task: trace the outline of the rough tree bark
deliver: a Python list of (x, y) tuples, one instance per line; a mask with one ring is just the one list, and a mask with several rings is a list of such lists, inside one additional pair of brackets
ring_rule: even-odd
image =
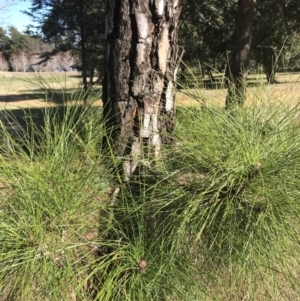
[(246, 80), (248, 72), (250, 60), (250, 55), (252, 32), (255, 6), (256, 0), (238, 0), (238, 9), (235, 28), (234, 37), (234, 42), (230, 65), (228, 69), (227, 67), (226, 77), (228, 80), (228, 93), (226, 99), (225, 108), (230, 109), (237, 105), (243, 105), (246, 99)]
[(178, 62), (178, 51), (177, 40), (180, 9), (179, 0), (105, 0), (106, 8), (106, 24), (105, 37), (106, 43), (105, 62), (105, 71), (103, 83), (103, 93), (104, 115), (110, 141), (113, 141), (117, 155), (123, 158), (123, 170), (125, 181), (135, 172), (139, 163), (147, 156), (152, 157), (159, 156), (162, 144), (167, 140), (169, 135), (173, 130), (175, 113), (174, 102), (175, 98), (174, 91)]

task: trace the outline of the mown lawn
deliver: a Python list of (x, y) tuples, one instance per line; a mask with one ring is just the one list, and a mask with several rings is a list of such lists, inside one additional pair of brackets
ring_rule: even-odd
[[(33, 107), (44, 107), (45, 85), (51, 90), (59, 92), (62, 91), (66, 92), (79, 87), (81, 80), (79, 73), (43, 73), (37, 74), (33, 73), (11, 72), (0, 72), (0, 109), (13, 109)], [(248, 98), (247, 105), (259, 102), (266, 102), (271, 98), (287, 104), (296, 104), (300, 96), (299, 83), (300, 73), (278, 73), (276, 76), (277, 84), (272, 85), (268, 85), (264, 75), (258, 74), (249, 76)], [(206, 85), (200, 81), (193, 87), (192, 92), (177, 91), (177, 105), (196, 105), (204, 102), (208, 104), (224, 106), (227, 91), (222, 82), (222, 75), (216, 75), (217, 82), (212, 84)], [(43, 87), (40, 86), (41, 81), (39, 77), (43, 79)], [(203, 81), (208, 82), (208, 77), (205, 77)], [(99, 98), (98, 105), (101, 105), (101, 99)]]
[[(0, 109), (13, 109), (33, 107), (45, 107), (45, 92), (43, 88), (46, 86), (50, 89), (58, 91), (66, 91), (79, 88), (81, 80), (80, 73), (76, 72), (60, 73), (51, 73), (47, 72), (41, 73), (4, 72), (0, 72)], [(44, 87), (40, 85), (42, 79)]]

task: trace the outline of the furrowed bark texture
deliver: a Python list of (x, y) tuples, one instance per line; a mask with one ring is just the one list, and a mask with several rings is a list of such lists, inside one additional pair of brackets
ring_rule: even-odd
[(238, 0), (238, 9), (235, 28), (234, 37), (234, 42), (231, 60), (230, 67), (227, 71), (226, 76), (228, 80), (228, 94), (227, 94), (225, 107), (228, 109), (237, 104), (239, 105), (243, 105), (245, 101), (246, 97), (246, 80), (248, 72), (250, 60), (250, 56), (252, 33), (254, 14), (256, 0)]
[(134, 172), (140, 160), (145, 156), (145, 149), (148, 149), (148, 156), (159, 156), (162, 143), (167, 142), (169, 133), (173, 132), (175, 112), (174, 102), (175, 98), (174, 89), (176, 78), (176, 69), (178, 57), (177, 36), (180, 11), (179, 0), (106, 0), (106, 30), (105, 34), (106, 44), (106, 62), (103, 89), (104, 117), (110, 137), (117, 145), (116, 149), (117, 155), (124, 158), (123, 168), (125, 179), (129, 178)]

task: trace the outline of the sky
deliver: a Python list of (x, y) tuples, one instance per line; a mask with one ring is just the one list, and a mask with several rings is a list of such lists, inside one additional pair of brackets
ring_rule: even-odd
[[(8, 9), (2, 10), (0, 12), (0, 20), (1, 18), (0, 26), (4, 27), (5, 28), (12, 25), (14, 26), (21, 32), (25, 30), (27, 25), (32, 24), (34, 24), (33, 23), (30, 17), (26, 15), (21, 12), (23, 10), (28, 10), (28, 9), (31, 5), (31, 1), (29, 0), (24, 1), (18, 1)], [(0, 4), (2, 2), (5, 0), (0, 0)]]

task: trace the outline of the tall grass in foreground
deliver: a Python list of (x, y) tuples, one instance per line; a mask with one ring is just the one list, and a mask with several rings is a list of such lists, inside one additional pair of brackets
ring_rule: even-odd
[(111, 172), (118, 159), (101, 152), (101, 141), (104, 135), (100, 109), (87, 104), (44, 111), (43, 129), (36, 127), (28, 119), (28, 127), (22, 135), (13, 136), (3, 126), (1, 131), (0, 178), (0, 300), (148, 300), (297, 300), (300, 296), (298, 281), (300, 270), (299, 260), (300, 188), (300, 149), (299, 108), (260, 104), (236, 111), (234, 117), (222, 109), (204, 106), (193, 108), (179, 107), (175, 137), (177, 143), (165, 149), (160, 162), (146, 173), (133, 178), (130, 184), (124, 184)]
[[(178, 132), (186, 134), (180, 140), (179, 154), (174, 163), (186, 167), (182, 176), (184, 188), (190, 186), (190, 200), (183, 210), (185, 231), (190, 233), (193, 245), (201, 259), (199, 266), (200, 278), (205, 281), (212, 297), (223, 300), (294, 300), (299, 298), (300, 292), (297, 283), (299, 275), (299, 213), (299, 162), (300, 156), (298, 107), (291, 109), (273, 104), (247, 108), (236, 113), (234, 117), (219, 109), (202, 108), (193, 110), (184, 107), (180, 113), (185, 117), (179, 119)], [(188, 176), (188, 181), (184, 180)]]
[(95, 153), (102, 131), (97, 120), (97, 112), (91, 112), (88, 107), (72, 107), (66, 108), (63, 115), (54, 109), (50, 111), (45, 111), (45, 125), (43, 129), (33, 128), (34, 134), (26, 129), (17, 142), (3, 127), (2, 131), (0, 165), (1, 200), (0, 249), (0, 268), (1, 300), (72, 300), (71, 296), (75, 294), (82, 296), (87, 294), (89, 267), (96, 261), (97, 246), (96, 241), (98, 234), (99, 211), (104, 205), (104, 195), (109, 182), (109, 173), (105, 174), (100, 153)]

